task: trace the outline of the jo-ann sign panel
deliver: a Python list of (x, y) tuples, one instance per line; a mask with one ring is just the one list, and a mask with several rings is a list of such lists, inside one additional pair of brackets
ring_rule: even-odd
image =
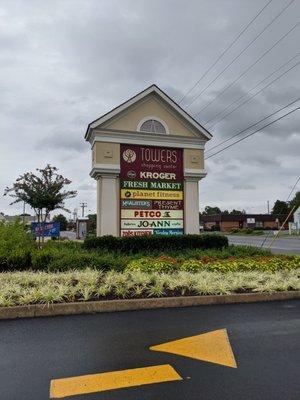
[(120, 178), (120, 224), (121, 236), (149, 235), (154, 234), (183, 234), (184, 204), (183, 179), (183, 150), (179, 149), (137, 145), (121, 145), (121, 152), (120, 163), (121, 167)]

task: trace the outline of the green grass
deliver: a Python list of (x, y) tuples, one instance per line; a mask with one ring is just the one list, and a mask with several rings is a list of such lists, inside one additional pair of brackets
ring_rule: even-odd
[(3, 307), (20, 305), (60, 303), (65, 302), (111, 299), (161, 297), (171, 296), (224, 294), (254, 292), (269, 292), (291, 290), (300, 290), (300, 269), (271, 272), (254, 271), (225, 273), (219, 272), (203, 271), (195, 273), (180, 271), (172, 273), (146, 273), (138, 271), (130, 272), (123, 272), (109, 271), (105, 272), (89, 269), (82, 271), (70, 271), (63, 273), (29, 272), (8, 272), (0, 274), (0, 306)]

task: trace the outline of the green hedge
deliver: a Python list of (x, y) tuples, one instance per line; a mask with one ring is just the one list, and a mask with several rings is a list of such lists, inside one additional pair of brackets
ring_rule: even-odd
[(228, 240), (226, 236), (215, 234), (206, 234), (202, 235), (163, 235), (124, 237), (103, 236), (101, 237), (87, 237), (84, 242), (83, 247), (88, 250), (95, 249), (113, 251), (119, 251), (123, 253), (133, 253), (157, 251), (163, 251), (193, 249), (222, 249), (228, 247)]
[(113, 254), (104, 254), (94, 251), (89, 251), (61, 248), (51, 248), (45, 247), (45, 248), (37, 251), (32, 254), (32, 269), (36, 270), (51, 271), (67, 271), (71, 269), (77, 269), (79, 270), (87, 268), (92, 268), (102, 270), (124, 270), (126, 263), (130, 261), (124, 256)]
[(27, 228), (22, 225), (19, 221), (15, 221), (17, 222), (7, 224), (0, 222), (0, 271), (12, 270), (16, 268), (20, 269), (24, 269), (31, 265), (31, 254), (36, 248), (36, 244), (32, 234), (26, 231)]

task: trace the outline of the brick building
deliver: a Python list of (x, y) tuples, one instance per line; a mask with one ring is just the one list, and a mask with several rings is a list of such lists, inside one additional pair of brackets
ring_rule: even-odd
[[(229, 231), (235, 228), (240, 229), (249, 228), (274, 229), (278, 229), (283, 223), (287, 217), (287, 215), (258, 214), (244, 214), (236, 215), (224, 214), (220, 214), (210, 215), (200, 215), (200, 224), (204, 230), (211, 230), (213, 226), (213, 230), (216, 226), (218, 230), (223, 231)], [(284, 229), (288, 229), (288, 222), (293, 221), (293, 216), (290, 217), (285, 224)]]

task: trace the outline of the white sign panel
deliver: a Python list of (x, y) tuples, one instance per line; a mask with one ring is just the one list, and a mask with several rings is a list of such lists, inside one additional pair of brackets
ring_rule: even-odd
[(121, 212), (121, 218), (124, 219), (158, 219), (156, 218), (163, 219), (183, 219), (183, 210), (142, 210), (126, 209), (122, 209)]
[(173, 229), (177, 228), (182, 229), (183, 227), (183, 220), (159, 220), (149, 219), (151, 220), (134, 219), (128, 220), (124, 219), (122, 220), (121, 221), (121, 229), (151, 229), (155, 228), (166, 229), (166, 228)]

